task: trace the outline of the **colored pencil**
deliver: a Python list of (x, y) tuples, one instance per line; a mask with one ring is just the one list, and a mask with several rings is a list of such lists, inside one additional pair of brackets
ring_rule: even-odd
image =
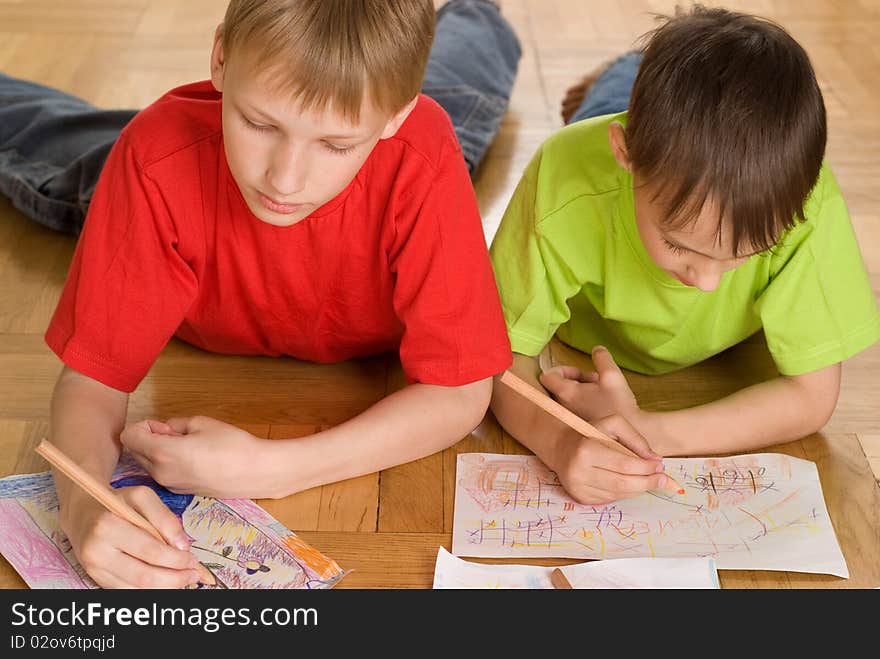
[[(112, 513), (135, 526), (145, 531), (164, 544), (168, 544), (164, 538), (151, 523), (130, 506), (107, 485), (102, 484), (93, 476), (83, 469), (59, 449), (44, 438), (34, 450), (63, 473), (82, 489), (93, 497)], [(216, 585), (216, 578), (200, 561), (196, 568), (201, 578), (202, 583), (209, 585)]]
[(556, 589), (573, 589), (573, 587), (560, 568), (555, 568), (551, 573), (550, 578), (551, 582)]
[[(581, 435), (599, 441), (609, 448), (633, 457), (639, 457), (638, 455), (616, 440), (601, 431), (548, 396), (543, 394), (507, 369), (501, 376), (501, 381), (512, 389), (538, 406)], [(684, 488), (669, 475), (665, 473), (667, 481), (664, 489), (671, 489), (680, 494), (684, 494)]]

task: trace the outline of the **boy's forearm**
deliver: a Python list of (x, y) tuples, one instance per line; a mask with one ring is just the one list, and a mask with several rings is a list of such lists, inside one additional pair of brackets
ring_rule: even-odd
[(316, 486), (375, 472), (427, 456), (449, 447), (470, 433), (481, 421), (486, 411), (491, 393), (491, 379), (487, 379), (459, 387), (413, 384), (386, 397), (358, 416), (328, 430), (307, 437), (273, 442), (280, 452), (276, 456), (288, 475), (279, 497)]
[[(65, 367), (55, 386), (51, 402), (50, 441), (86, 470), (103, 482), (108, 482), (121, 452), (118, 437), (125, 423), (128, 395), (105, 386)], [(70, 495), (79, 493), (79, 489), (60, 473), (55, 472), (55, 481), (62, 512)]]
[[(552, 468), (554, 463), (553, 454), (560, 441), (575, 434), (571, 429), (524, 398), (504, 384), (496, 377), (492, 395), (491, 410), (502, 427), (512, 436), (538, 456), (543, 462)], [(537, 358), (515, 353), (511, 371), (527, 383), (546, 395), (546, 391), (537, 379), (541, 369)]]
[(834, 409), (839, 389), (839, 365), (831, 367), (817, 387), (806, 388), (796, 379), (781, 377), (746, 388), (722, 399), (696, 407), (668, 412), (641, 411), (631, 422), (647, 439), (653, 450), (665, 456), (686, 456), (736, 452), (754, 450), (803, 437), (818, 431), (827, 421)]

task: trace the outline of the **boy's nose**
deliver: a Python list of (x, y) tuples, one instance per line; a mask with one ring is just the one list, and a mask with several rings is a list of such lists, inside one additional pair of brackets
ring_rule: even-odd
[(692, 280), (698, 289), (705, 292), (710, 292), (714, 290), (718, 287), (723, 271), (720, 265), (713, 264), (704, 266), (699, 269), (694, 271), (692, 275)]
[(296, 201), (303, 201), (293, 198), (304, 189), (307, 176), (308, 166), (306, 158), (303, 154), (287, 152), (279, 153), (271, 162), (267, 175), (268, 181), (272, 187), (282, 198), (277, 200), (281, 202)]

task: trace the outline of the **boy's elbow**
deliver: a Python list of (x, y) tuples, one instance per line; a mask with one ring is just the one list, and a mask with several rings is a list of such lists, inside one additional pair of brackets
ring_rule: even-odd
[(467, 422), (466, 424), (469, 429), (474, 428), (480, 424), (485, 416), (487, 410), (492, 396), (492, 378), (490, 377), (463, 386), (459, 388), (462, 400), (462, 407), (464, 416)]
[(817, 407), (816, 429), (812, 432), (818, 432), (829, 422), (835, 411), (839, 397), (840, 389), (840, 364), (835, 364), (832, 368), (835, 374), (831, 381), (827, 386), (820, 397), (820, 402)]
[(812, 425), (807, 434), (812, 434), (821, 431), (831, 418), (836, 408), (837, 396), (836, 392), (834, 396), (827, 399), (820, 405), (816, 406), (812, 419)]
[(816, 372), (794, 377), (795, 381), (799, 384), (802, 392), (802, 408), (804, 412), (803, 418), (806, 426), (804, 434), (806, 435), (818, 432), (826, 425), (833, 415), (837, 405), (840, 389), (841, 364), (838, 363)]
[(797, 436), (804, 437), (820, 432), (828, 422), (833, 414), (834, 408), (829, 410), (825, 409), (811, 408), (801, 417), (803, 424), (797, 433)]

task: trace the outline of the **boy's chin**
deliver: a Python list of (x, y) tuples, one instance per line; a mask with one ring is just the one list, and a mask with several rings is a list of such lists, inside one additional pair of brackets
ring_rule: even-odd
[(274, 213), (262, 207), (254, 208), (249, 204), (252, 214), (258, 219), (264, 223), (279, 227), (287, 227), (297, 223), (309, 215), (311, 209), (303, 209), (291, 214), (284, 214)]
[(268, 224), (279, 227), (287, 227), (297, 223), (306, 217), (307, 213), (299, 213), (289, 216), (281, 216), (270, 218), (257, 216), (261, 221)]

